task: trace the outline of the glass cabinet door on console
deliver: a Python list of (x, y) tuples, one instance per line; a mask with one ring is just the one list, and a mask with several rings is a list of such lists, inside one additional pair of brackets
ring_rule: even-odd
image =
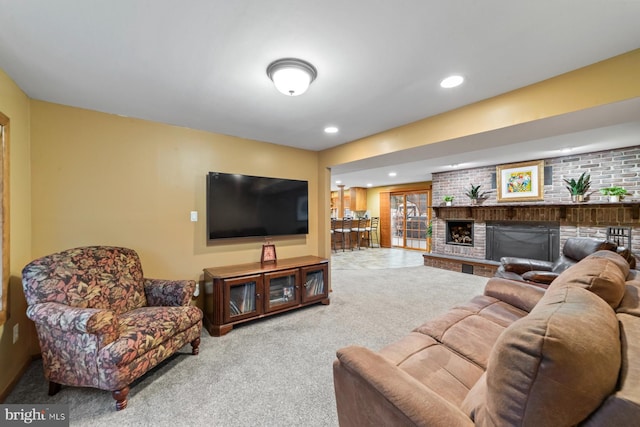
[(328, 271), (327, 264), (320, 264), (312, 266), (304, 267), (300, 268), (301, 274), (302, 292), (302, 301), (305, 302), (324, 299), (328, 296), (328, 288), (327, 283)]
[(267, 298), (265, 300), (265, 311), (268, 312), (279, 310), (288, 307), (294, 306), (300, 303), (299, 286), (299, 269), (292, 269), (271, 273), (265, 273), (264, 278), (265, 294)]
[(257, 274), (234, 279), (223, 280), (225, 289), (224, 296), (224, 321), (229, 322), (259, 315), (263, 313), (263, 309), (261, 301), (261, 294), (263, 285), (262, 280), (262, 275)]

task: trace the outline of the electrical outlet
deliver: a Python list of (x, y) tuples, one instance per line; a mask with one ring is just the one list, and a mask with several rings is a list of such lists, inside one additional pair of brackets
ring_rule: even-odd
[(15, 324), (13, 328), (13, 341), (14, 345), (18, 340), (19, 336), (19, 324)]

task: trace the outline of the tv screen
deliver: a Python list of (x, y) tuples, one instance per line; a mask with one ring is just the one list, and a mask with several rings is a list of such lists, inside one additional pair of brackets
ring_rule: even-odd
[(308, 185), (307, 181), (211, 172), (207, 176), (207, 233), (208, 241), (230, 238), (273, 236), (308, 234)]

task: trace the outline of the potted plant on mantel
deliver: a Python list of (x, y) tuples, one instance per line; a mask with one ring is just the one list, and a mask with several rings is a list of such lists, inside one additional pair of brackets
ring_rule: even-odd
[(600, 192), (604, 195), (608, 196), (610, 202), (615, 203), (619, 202), (622, 197), (627, 194), (627, 190), (622, 187), (616, 186), (610, 186), (612, 187), (604, 188), (600, 189)]
[(573, 202), (583, 202), (585, 196), (591, 185), (590, 176), (587, 172), (583, 172), (577, 181), (573, 178), (569, 179), (563, 179), (567, 186), (565, 187), (569, 190)]
[(453, 195), (445, 195), (443, 199), (445, 201), (445, 205), (447, 206), (451, 206), (453, 201), (454, 197)]
[(471, 203), (475, 205), (479, 203), (479, 201), (484, 199), (486, 194), (486, 192), (480, 192), (480, 189), (481, 185), (475, 186), (472, 184), (470, 184), (470, 189), (464, 194), (471, 199)]

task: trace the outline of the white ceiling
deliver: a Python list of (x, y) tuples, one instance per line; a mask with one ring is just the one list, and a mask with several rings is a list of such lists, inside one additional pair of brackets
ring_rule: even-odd
[[(317, 2), (294, 0), (55, 0), (0, 0), (0, 66), (31, 98), (132, 117), (313, 150), (321, 150), (405, 124), (521, 87), (640, 47), (640, 0), (543, 0), (539, 1), (479, 0), (430, 1), (426, 0), (326, 0)], [(463, 163), (480, 158), (496, 159), (493, 152), (465, 153), (465, 140), (455, 144), (404, 153), (350, 165), (335, 166), (334, 178), (352, 179), (348, 186), (363, 186), (372, 178), (356, 182), (352, 173), (390, 164), (416, 163), (416, 159), (431, 159), (431, 164), (410, 165), (425, 173), (418, 180), (428, 179), (428, 173), (451, 163)], [(306, 94), (289, 98), (276, 91), (266, 74), (267, 64), (281, 57), (298, 57), (314, 64), (319, 74)], [(467, 78), (462, 87), (446, 90), (439, 87), (438, 81), (455, 72)], [(627, 128), (615, 120), (601, 124), (611, 131), (639, 133), (637, 127)], [(569, 126), (572, 133), (594, 128), (583, 118), (583, 126)], [(339, 134), (327, 135), (322, 129), (329, 124), (340, 128)], [(534, 133), (503, 142), (509, 144), (532, 139)], [(528, 146), (558, 145), (542, 140)], [(521, 145), (515, 152), (521, 157), (528, 155)], [(629, 121), (640, 121), (637, 113)]]

